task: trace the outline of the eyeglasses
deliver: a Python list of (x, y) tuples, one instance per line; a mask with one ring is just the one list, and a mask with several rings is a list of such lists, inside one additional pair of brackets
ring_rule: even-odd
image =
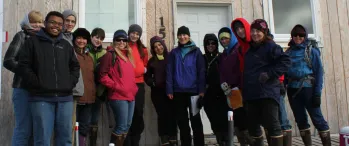
[(122, 42), (120, 41), (127, 42), (127, 39), (115, 39), (116, 42)]
[(57, 22), (53, 20), (47, 22), (50, 23), (52, 25), (64, 26), (63, 25), (63, 23)]
[(298, 33), (296, 34), (292, 34), (292, 37), (297, 37), (297, 36), (301, 37), (305, 37), (307, 35), (302, 33)]

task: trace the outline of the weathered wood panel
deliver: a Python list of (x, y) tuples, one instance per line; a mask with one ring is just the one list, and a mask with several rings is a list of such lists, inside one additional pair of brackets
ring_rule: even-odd
[(61, 4), (60, 8), (60, 12), (62, 12), (66, 9), (72, 9), (73, 4), (73, 0), (61, 0), (60, 3)]
[(253, 14), (253, 5), (252, 1), (254, 0), (243, 0), (241, 1), (242, 3), (241, 7), (242, 11), (242, 17), (244, 17), (247, 21), (251, 23), (254, 19)]
[(234, 0), (233, 10), (233, 14), (234, 18), (242, 17), (242, 2), (241, 1), (243, 0)]
[(253, 19), (259, 19), (264, 18), (263, 13), (263, 6), (262, 8), (263, 4), (262, 5), (263, 1), (264, 0), (252, 0), (253, 4), (252, 6), (254, 7), (252, 7), (253, 13)]

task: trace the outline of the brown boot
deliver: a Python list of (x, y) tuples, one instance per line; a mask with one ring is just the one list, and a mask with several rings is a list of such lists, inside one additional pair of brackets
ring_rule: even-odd
[(262, 135), (258, 137), (252, 137), (253, 139), (253, 144), (250, 145), (253, 146), (264, 146), (264, 140)]
[(300, 130), (300, 134), (302, 139), (305, 146), (311, 146), (312, 145), (311, 134), (310, 129), (303, 129), (305, 130)]
[(122, 134), (118, 135), (114, 133), (112, 133), (111, 136), (110, 143), (114, 143), (115, 145), (116, 146), (123, 146), (124, 140), (124, 138)]
[(89, 137), (90, 138), (89, 142), (90, 140), (90, 146), (98, 146), (96, 145), (97, 139), (98, 126), (93, 125), (92, 127), (91, 125)]
[(331, 141), (330, 132), (328, 129), (327, 131), (323, 131), (319, 132), (319, 133), (323, 146), (331, 146)]
[(163, 146), (167, 146), (170, 145), (169, 140), (169, 136), (160, 136), (161, 145)]
[(283, 133), (283, 146), (292, 146), (292, 130), (291, 129), (289, 130), (284, 130)]
[(283, 135), (279, 135), (281, 136), (271, 136), (270, 139), (270, 145), (268, 146), (283, 146)]

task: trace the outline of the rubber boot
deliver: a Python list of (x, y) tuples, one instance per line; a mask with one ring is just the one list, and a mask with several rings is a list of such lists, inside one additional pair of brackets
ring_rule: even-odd
[(253, 144), (250, 145), (252, 146), (264, 146), (264, 141), (262, 140), (264, 140), (262, 135), (258, 137), (252, 137), (253, 139)]
[(90, 140), (90, 145), (88, 146), (98, 146), (96, 145), (97, 139), (98, 126), (91, 126), (90, 131), (89, 138), (90, 138), (89, 142)]
[(242, 134), (246, 142), (246, 144), (251, 145), (253, 143), (253, 139), (252, 138), (249, 134), (248, 130), (244, 130), (243, 132), (242, 130)]
[(328, 130), (326, 131), (319, 132), (319, 133), (323, 146), (331, 146), (331, 142), (330, 131)]
[(124, 140), (124, 138), (122, 134), (118, 135), (114, 133), (112, 133), (111, 136), (110, 143), (114, 143), (115, 146), (123, 146)]
[(170, 145), (169, 140), (169, 136), (160, 136), (161, 145), (164, 146), (169, 146)]
[(270, 146), (271, 145), (270, 140), (271, 139), (267, 130), (268, 129), (264, 129), (265, 133), (265, 137), (267, 140), (268, 145)]
[(223, 145), (224, 140), (223, 135), (222, 133), (217, 132), (215, 133), (217, 144), (219, 144), (219, 146)]
[(85, 136), (79, 135), (79, 146), (86, 146), (86, 137)]
[(270, 137), (270, 145), (268, 146), (283, 146), (283, 135), (279, 135), (281, 136), (274, 136)]
[(283, 133), (283, 146), (292, 146), (292, 130), (291, 129), (289, 130), (284, 130)]
[(235, 134), (237, 137), (238, 141), (240, 144), (240, 146), (247, 146), (248, 145), (245, 137), (244, 136), (242, 131), (241, 131), (237, 128), (235, 128)]
[(170, 146), (177, 146), (178, 144), (177, 136), (170, 136), (169, 139)]
[(311, 146), (312, 145), (311, 134), (310, 129), (303, 129), (305, 130), (300, 130), (300, 134), (302, 139), (305, 146)]

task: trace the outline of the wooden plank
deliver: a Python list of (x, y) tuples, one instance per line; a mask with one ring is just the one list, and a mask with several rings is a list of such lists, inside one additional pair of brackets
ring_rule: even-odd
[(37, 10), (41, 12), (45, 17), (47, 13), (47, 10), (45, 10), (45, 5), (44, 7), (45, 3), (46, 0), (32, 0), (31, 7), (33, 10)]
[(47, 13), (51, 11), (59, 11), (60, 13), (61, 7), (61, 1), (59, 0), (45, 0), (45, 4), (44, 7), (45, 5), (45, 10)]
[(234, 19), (237, 18), (242, 17), (242, 2), (241, 1), (243, 0), (234, 0), (234, 4), (233, 9), (234, 10), (233, 13)]
[(60, 8), (61, 6), (60, 12), (62, 12), (66, 9), (73, 9), (73, 0), (61, 0), (61, 4)]
[(328, 1), (319, 1), (321, 10), (323, 29), (323, 40), (324, 48), (322, 53), (323, 59), (323, 63), (325, 72), (324, 77), (324, 87), (326, 88), (326, 92), (324, 98), (322, 98), (322, 101), (326, 100), (327, 108), (327, 116), (328, 114), (327, 120), (330, 127), (333, 132), (338, 130), (338, 115), (336, 105), (337, 105), (336, 94), (335, 81), (335, 77), (333, 76), (334, 72), (334, 67), (332, 58), (333, 56), (332, 52), (333, 48), (331, 45), (332, 43), (330, 27), (333, 27), (332, 21), (330, 21), (330, 17), (329, 16), (333, 17), (333, 16), (329, 14), (329, 10), (334, 10), (327, 7), (327, 3), (332, 1), (330, 0)]
[(244, 0), (240, 1), (242, 2), (242, 17), (246, 19), (248, 22), (252, 22), (253, 20), (253, 9), (252, 9), (253, 7), (252, 2), (253, 0)]
[(347, 48), (349, 45), (349, 35), (348, 37), (349, 31), (348, 24), (349, 24), (347, 12), (348, 12), (347, 4), (347, 0), (337, 0), (337, 6), (339, 26), (341, 41), (341, 48), (343, 63), (344, 72), (345, 90), (346, 91), (344, 95), (339, 97), (339, 111), (338, 115), (342, 115), (338, 117), (339, 123), (339, 128), (343, 127), (348, 125), (349, 113), (349, 101), (349, 97), (348, 93), (349, 89), (349, 51)]
[(167, 45), (168, 50), (174, 49), (173, 48), (175, 42), (174, 41), (174, 35), (173, 37), (174, 33), (174, 18), (173, 20), (174, 13), (178, 13), (176, 12), (174, 12), (173, 9), (173, 5), (172, 0), (167, 0), (169, 9), (168, 12), (169, 10), (168, 17), (169, 19), (168, 24), (169, 22), (168, 26), (170, 27), (166, 28), (167, 29), (166, 33), (168, 37), (169, 41), (168, 45), (167, 43), (168, 47)]
[(17, 30), (21, 30), (21, 28), (19, 24), (23, 19), (25, 15), (29, 15), (27, 14), (32, 10), (31, 7), (27, 7), (30, 6), (31, 6), (32, 0), (24, 0), (26, 1), (22, 1), (18, 3), (18, 7), (17, 12), (18, 10), (17, 15), (18, 13), (17, 18), (17, 22), (20, 22), (16, 24), (18, 24), (19, 25), (15, 25), (17, 26)]
[[(341, 45), (341, 38), (339, 29), (339, 22), (338, 18), (339, 18), (337, 10), (338, 8), (336, 4), (336, 1), (330, 0), (327, 1), (328, 10), (329, 19), (331, 38), (332, 45), (331, 46), (333, 55), (332, 57), (334, 64), (334, 72), (335, 86), (336, 100), (337, 98), (336, 104), (331, 104), (333, 105), (337, 105), (337, 111), (338, 116), (336, 117), (331, 117), (331, 119), (337, 119), (338, 123), (335, 127), (332, 127), (332, 130), (334, 130), (338, 131), (340, 125), (341, 125), (348, 122), (344, 122), (342, 118), (338, 119), (338, 117), (348, 117), (347, 112), (342, 111), (344, 106), (346, 107), (346, 102), (343, 102), (343, 98), (347, 97), (346, 96), (345, 85), (343, 78), (344, 77), (343, 64)], [(347, 121), (348, 119), (349, 118), (344, 119)], [(335, 116), (333, 115), (331, 114), (331, 116)], [(345, 113), (346, 115), (343, 114)]]
[(254, 21), (256, 19), (263, 19), (263, 7), (262, 9), (263, 5), (263, 0), (252, 0), (253, 4), (252, 3), (253, 8), (252, 6), (253, 12), (253, 17)]
[[(78, 18), (80, 14), (79, 13), (79, 0), (73, 0), (72, 3), (72, 8), (76, 13), (78, 16)], [(76, 28), (78, 27), (80, 22), (79, 23), (78, 19), (77, 17)]]

